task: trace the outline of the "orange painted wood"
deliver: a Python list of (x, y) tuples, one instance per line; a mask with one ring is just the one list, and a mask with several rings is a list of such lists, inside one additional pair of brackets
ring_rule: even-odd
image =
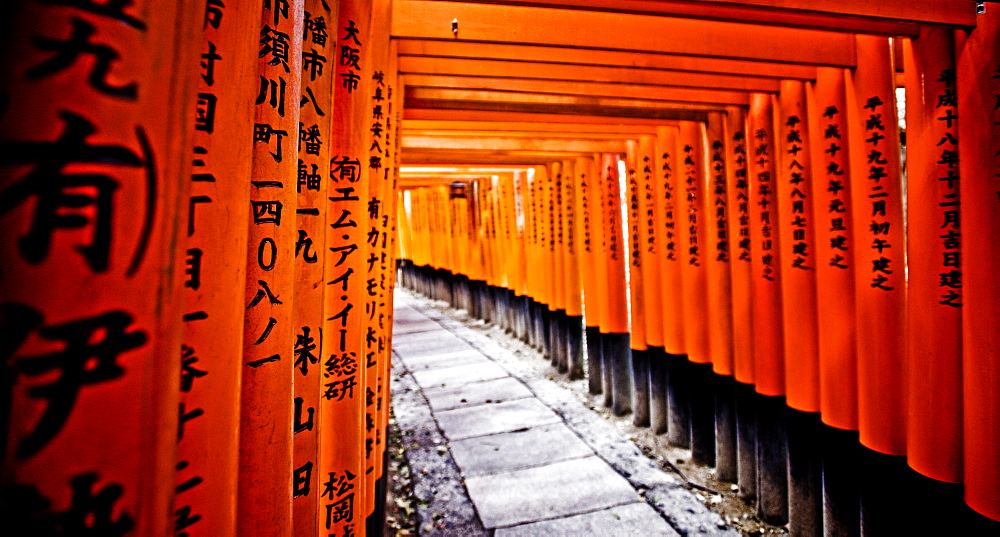
[(550, 164), (549, 201), (551, 220), (552, 239), (550, 243), (553, 262), (552, 287), (553, 299), (550, 309), (556, 311), (565, 310), (566, 298), (566, 288), (565, 284), (566, 270), (565, 263), (564, 216), (563, 212), (564, 206), (562, 201), (564, 176), (565, 169), (562, 162), (555, 162)]
[[(888, 38), (858, 36), (859, 67), (853, 74), (853, 93), (848, 89), (848, 98), (854, 97), (857, 116), (851, 132), (863, 150), (851, 152), (858, 163), (852, 162), (856, 179), (852, 189), (854, 219), (857, 231), (854, 238), (859, 247), (857, 255), (856, 292), (859, 435), (862, 444), (877, 451), (894, 455), (906, 455), (906, 391), (905, 312), (906, 296), (905, 273), (905, 242), (903, 223), (903, 195), (900, 164), (899, 132), (895, 114), (896, 108), (893, 55)], [(893, 269), (892, 275), (873, 270), (876, 262), (882, 263), (883, 257)]]
[[(665, 123), (663, 119), (623, 116), (618, 116), (611, 120), (607, 117), (593, 113), (563, 114), (534, 112), (431, 108), (418, 106), (412, 103), (404, 109), (404, 121), (417, 120), (474, 121), (507, 122), (523, 122), (562, 123), (574, 125), (605, 125), (611, 123), (618, 125), (636, 125), (656, 127)], [(453, 164), (462, 164), (461, 159), (457, 159)], [(404, 156), (404, 162), (408, 157)]]
[(563, 161), (562, 202), (563, 214), (564, 274), (564, 287), (565, 291), (564, 302), (567, 315), (575, 317), (583, 316), (583, 305), (582, 301), (583, 287), (580, 261), (581, 255), (579, 230), (580, 209), (577, 192), (580, 188), (580, 172), (576, 167), (576, 161), (572, 160)]
[(960, 285), (963, 267), (960, 211), (958, 153), (958, 128), (954, 73), (954, 39), (951, 31), (925, 28), (918, 39), (904, 41), (904, 70), (906, 74), (907, 162), (907, 197), (908, 304), (907, 308), (908, 390), (907, 456), (910, 467), (932, 478), (948, 482), (959, 482), (963, 475), (962, 459), (963, 441), (961, 337), (964, 290)]
[(958, 125), (962, 156), (960, 170), (964, 180), (962, 187), (964, 205), (965, 239), (970, 247), (965, 250), (965, 300), (969, 313), (963, 320), (963, 353), (965, 497), (970, 507), (990, 518), (1000, 521), (1000, 410), (995, 403), (1000, 400), (1000, 330), (997, 325), (1000, 299), (996, 276), (1000, 267), (1000, 166), (1000, 77), (1000, 52), (995, 45), (1000, 38), (1000, 13), (991, 6), (987, 13), (979, 18), (977, 28), (967, 36), (957, 35), (958, 114), (965, 119)]
[(1, 485), (33, 510), (17, 510), (7, 517), (7, 526), (26, 534), (44, 534), (60, 523), (87, 533), (114, 526), (145, 535), (165, 535), (172, 530), (177, 436), (184, 251), (197, 72), (193, 67), (201, 48), (200, 21), (186, 15), (197, 7), (194, 2), (158, 3), (143, 1), (97, 11), (39, 2), (10, 4), (5, 11), (5, 46), (10, 46), (1, 87), (5, 102), (0, 139), (0, 219), (3, 223), (3, 276), (0, 286), (0, 338), (4, 347), (4, 421), (0, 432), (5, 464)]
[[(811, 64), (854, 66), (854, 36), (834, 32), (763, 26), (747, 24), (625, 14), (609, 18), (606, 13), (500, 5), (475, 5), (412, 0), (395, 4), (392, 23), (392, 37), (397, 38), (444, 40), (461, 40), (589, 48), (612, 48), (623, 50)], [(458, 36), (452, 34), (451, 21), (456, 18), (460, 20)], [(616, 36), (615, 46), (609, 47), (605, 38), (608, 34)]]
[(647, 273), (642, 262), (642, 252), (645, 242), (645, 229), (641, 198), (642, 192), (639, 176), (641, 169), (637, 169), (640, 158), (638, 154), (638, 143), (630, 140), (627, 145), (628, 149), (625, 157), (626, 173), (625, 212), (623, 223), (628, 243), (627, 262), (629, 266), (628, 290), (630, 321), (630, 343), (632, 350), (647, 350), (647, 306), (644, 287)]
[(655, 137), (647, 135), (639, 137), (636, 167), (636, 173), (639, 183), (639, 199), (638, 224), (642, 231), (639, 251), (644, 274), (643, 285), (643, 297), (645, 306), (646, 340), (649, 346), (664, 347), (663, 328), (664, 323), (661, 300), (663, 292), (662, 285), (660, 253), (662, 236), (663, 217), (657, 210), (658, 201), (656, 184), (659, 180), (656, 169), (655, 146)]
[[(552, 237), (551, 213), (549, 207), (549, 175), (546, 166), (535, 166), (534, 171), (534, 178), (536, 191), (535, 220), (537, 231), (536, 253), (539, 266), (553, 267), (553, 262), (550, 249)], [(538, 291), (535, 299), (551, 311), (554, 299), (552, 291), (552, 271), (550, 270), (538, 275)]]
[(293, 534), (310, 535), (318, 533), (320, 488), (319, 473), (319, 415), (324, 356), (321, 349), (325, 316), (324, 287), (328, 189), (330, 184), (328, 171), (331, 154), (333, 88), (335, 64), (332, 58), (337, 43), (329, 39), (327, 27), (336, 21), (337, 13), (321, 0), (306, 0), (304, 8), (303, 33), (303, 70), (300, 101), (307, 98), (308, 103), (300, 108), (298, 143), (296, 238), (295, 243), (295, 306), (293, 318), (293, 477), (292, 482)]
[(685, 350), (689, 360), (695, 363), (710, 363), (707, 297), (708, 275), (706, 266), (711, 255), (711, 251), (705, 212), (704, 197), (706, 193), (707, 169), (704, 123), (682, 122), (679, 131), (678, 176), (676, 193), (680, 195), (680, 217), (677, 222), (679, 229), (679, 252), (683, 277), (684, 336)]
[(250, 183), (244, 179), (250, 175), (253, 145), (245, 133), (253, 131), (254, 121), (245, 104), (255, 98), (259, 88), (256, 66), (260, 15), (257, 9), (228, 9), (215, 24), (202, 24), (202, 45), (196, 69), (200, 74), (196, 100), (207, 113), (208, 102), (216, 103), (210, 130), (196, 129), (194, 134), (190, 200), (192, 213), (188, 217), (183, 293), (185, 314), (204, 312), (202, 320), (185, 322), (181, 358), (181, 402), (185, 413), (201, 411), (178, 443), (175, 512), (180, 514), (178, 526), (192, 535), (235, 535), (238, 471), (240, 403), (244, 323), (243, 312), (246, 306), (241, 288), (245, 287)]
[[(288, 532), (292, 530), (292, 502), (294, 472), (292, 456), (293, 407), (292, 378), (294, 357), (292, 352), (295, 272), (294, 249), (297, 235), (293, 207), (297, 206), (295, 186), (297, 180), (296, 135), (299, 124), (298, 98), (302, 71), (302, 46), (303, 4), (301, 0), (291, 4), (287, 12), (275, 4), (263, 9), (259, 30), (263, 36), (258, 54), (257, 70), (266, 97), (254, 105), (254, 142), (251, 175), (249, 227), (245, 300), (240, 428), (240, 448), (237, 520), (237, 533)], [(285, 59), (282, 34), (289, 36), (290, 44)]]
[[(666, 101), (673, 94), (683, 98), (675, 99), (682, 102), (690, 101), (689, 93), (676, 90), (686, 88), (697, 88), (717, 91), (708, 93), (709, 103), (716, 99), (726, 102), (737, 100), (731, 93), (735, 91), (774, 91), (777, 87), (777, 80), (761, 76), (721, 74), (698, 72), (583, 65), (569, 65), (554, 63), (458, 58), (442, 58), (419, 56), (402, 56), (400, 60), (400, 68), (407, 76), (428, 75), (455, 77), (478, 77), (523, 80), (527, 86), (515, 89), (522, 93), (563, 93), (547, 89), (546, 81), (562, 82), (555, 87), (568, 89), (570, 83), (613, 81), (623, 84), (649, 86), (647, 94), (633, 94), (627, 89), (621, 94), (610, 93), (612, 96), (629, 97), (653, 101)], [(428, 88), (414, 95), (431, 95), (435, 93)]]
[(814, 205), (815, 219), (819, 225), (816, 237), (818, 249), (817, 280), (818, 322), (820, 401), (823, 422), (837, 428), (853, 430), (857, 429), (857, 390), (855, 300), (856, 238), (857, 227), (853, 222), (851, 193), (859, 175), (851, 168), (850, 152), (857, 151), (856, 144), (850, 137), (850, 117), (847, 107), (843, 69), (819, 68), (815, 89), (816, 108), (811, 117), (813, 167), (817, 194)]
[(613, 50), (558, 48), (517, 44), (480, 43), (461, 40), (437, 41), (399, 39), (399, 53), (403, 56), (423, 56), (515, 60), (548, 63), (560, 63), (574, 65), (626, 66), (634, 68), (679, 71), (691, 71), (776, 78), (811, 79), (815, 77), (815, 68), (810, 65), (735, 60), (709, 57), (676, 56), (653, 53), (626, 52)]
[[(709, 165), (705, 193), (703, 197), (706, 223), (706, 253), (709, 354), (714, 370), (725, 370), (731, 367), (733, 356), (733, 328), (731, 267), (735, 245), (730, 229), (730, 220), (734, 208), (730, 205), (727, 154), (726, 116), (722, 113), (714, 113), (709, 116), (705, 133), (708, 150), (706, 158)], [(721, 362), (721, 366), (715, 366), (716, 362)]]
[[(337, 22), (329, 34), (337, 47), (336, 81), (333, 90), (333, 134), (331, 144), (330, 182), (328, 199), (324, 279), (326, 312), (323, 334), (324, 357), (322, 386), (319, 470), (319, 529), (329, 533), (359, 532), (363, 528), (368, 491), (365, 483), (364, 448), (365, 434), (364, 409), (367, 372), (365, 353), (365, 280), (368, 252), (365, 226), (369, 194), (370, 100), (371, 62), (375, 49), (370, 42), (371, 6), (369, 2), (342, 0), (339, 4)], [(437, 260), (432, 250), (435, 225), (431, 220), (429, 195), (417, 189), (412, 207), (424, 223), (419, 255), (414, 255), (415, 262), (431, 263)]]
[(628, 245), (623, 244), (623, 217), (621, 211), (621, 196), (616, 155), (602, 154), (601, 158), (603, 207), (602, 211), (604, 220), (604, 249), (605, 279), (607, 303), (607, 323), (600, 332), (622, 334), (629, 332), (625, 276), (625, 250)]
[(606, 308), (601, 307), (606, 298), (603, 292), (603, 270), (605, 266), (602, 254), (603, 250), (603, 199), (601, 192), (603, 181), (599, 173), (599, 164), (594, 157), (580, 157), (576, 160), (575, 168), (580, 179), (579, 188), (579, 207), (582, 214), (579, 220), (579, 232), (582, 254), (582, 279), (584, 291), (584, 300), (585, 322), (587, 327), (601, 327), (603, 318), (602, 309), (606, 312)]
[(713, 370), (720, 374), (733, 375), (737, 381), (752, 385), (754, 378), (753, 320), (754, 315), (752, 293), (754, 275), (752, 261), (754, 247), (750, 233), (750, 201), (748, 139), (747, 113), (741, 108), (727, 107), (725, 128), (727, 143), (726, 149), (728, 196), (731, 212), (729, 233), (732, 238), (732, 251), (731, 282), (733, 321), (733, 359), (731, 363), (713, 363)]
[(528, 174), (526, 170), (515, 172), (515, 190), (517, 214), (517, 241), (518, 245), (515, 295), (520, 296), (528, 296), (528, 271), (529, 250), (531, 235), (529, 207)]
[(679, 158), (678, 127), (662, 127), (658, 129), (655, 145), (657, 182), (656, 187), (657, 210), (662, 218), (660, 242), (662, 246), (660, 261), (661, 289), (661, 311), (663, 326), (663, 342), (666, 352), (673, 354), (685, 354), (683, 294), (683, 264), (685, 260), (683, 245), (680, 235), (684, 214), (683, 178), (681, 165), (683, 160)]
[[(814, 145), (823, 143), (813, 137), (812, 123), (819, 118), (809, 110), (814, 104), (808, 101), (806, 84), (796, 81), (783, 81), (778, 110), (779, 133), (775, 150), (782, 156), (777, 167), (776, 193), (781, 202), (780, 235), (786, 239), (781, 244), (785, 271), (781, 282), (785, 349), (796, 349), (786, 355), (786, 379), (787, 403), (790, 407), (806, 412), (820, 412), (820, 371), (817, 326), (817, 265), (826, 263), (826, 259), (818, 253), (826, 248), (818, 248), (815, 237), (818, 228), (824, 231), (828, 226), (825, 217), (817, 218), (813, 210), (816, 191), (825, 187), (825, 181), (817, 181), (812, 156)], [(853, 322), (853, 317), (842, 321)]]
[[(807, 10), (803, 8), (801, 3), (760, 1), (716, 3), (709, 8), (696, 2), (664, 0), (526, 0), (518, 4), (554, 7), (589, 8), (609, 12), (668, 15), (699, 19), (761, 23), (767, 25), (845, 31), (870, 34), (914, 36), (918, 30), (917, 24), (907, 21), (948, 21), (952, 24), (974, 24), (971, 10), (957, 11), (951, 3), (933, 1), (916, 4), (924, 9), (914, 9), (910, 5), (877, 10), (870, 9), (870, 2), (848, 3), (831, 3), (819, 10), (816, 4), (809, 4)], [(473, 0), (480, 3), (489, 3), (491, 0)], [(775, 9), (769, 6), (781, 7), (786, 9)]]
[(753, 94), (748, 116), (748, 156), (750, 232), (753, 250), (752, 262), (753, 278), (752, 282), (754, 379), (756, 392), (770, 396), (780, 396), (785, 394), (785, 379), (781, 291), (782, 259), (779, 236), (780, 202), (776, 194), (776, 161), (780, 158), (775, 143), (774, 97), (763, 94)]

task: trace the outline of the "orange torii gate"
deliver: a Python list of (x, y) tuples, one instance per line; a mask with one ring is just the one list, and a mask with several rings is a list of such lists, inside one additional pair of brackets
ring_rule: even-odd
[[(930, 531), (947, 516), (989, 533), (1000, 518), (997, 283), (1000, 89), (1000, 7), (995, 2), (820, 0), (528, 0), (513, 2), (426, 0), (277, 0), (258, 3), (32, 0), (10, 6), (0, 106), (0, 218), (6, 226), (0, 284), (0, 345), (4, 350), (2, 504), (12, 526), (35, 535), (57, 525), (124, 535), (380, 534), (396, 256), (406, 285), (453, 301), (544, 349), (560, 373), (586, 377), (607, 406), (685, 447), (755, 503), (764, 518), (802, 534), (891, 535), (904, 502), (940, 516), (919, 529)], [(902, 483), (900, 495), (883, 494), (885, 482)], [(426, 170), (398, 175), (401, 166)]]

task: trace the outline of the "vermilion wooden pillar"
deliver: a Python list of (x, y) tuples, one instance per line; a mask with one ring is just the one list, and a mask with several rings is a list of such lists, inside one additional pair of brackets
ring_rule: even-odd
[(1000, 316), (1000, 288), (997, 284), (997, 275), (1000, 270), (1000, 180), (1000, 49), (996, 46), (1000, 36), (1000, 11), (992, 4), (985, 14), (977, 18), (977, 29), (957, 37), (958, 115), (965, 118), (959, 125), (959, 138), (962, 151), (960, 166), (964, 207), (965, 241), (970, 247), (965, 250), (965, 306), (969, 314), (963, 320), (963, 353), (965, 492), (966, 501), (973, 509), (995, 520), (1000, 519), (1000, 411), (995, 403), (1000, 400), (1000, 328), (997, 321)]
[[(319, 500), (319, 530), (331, 533), (360, 532), (363, 527), (368, 494), (365, 482), (364, 449), (365, 433), (364, 410), (367, 369), (365, 353), (365, 277), (369, 250), (366, 243), (367, 202), (369, 195), (370, 97), (368, 89), (372, 77), (370, 63), (375, 50), (370, 42), (371, 2), (339, 1), (338, 23), (330, 33), (337, 50), (333, 91), (333, 130), (328, 186), (325, 261), (325, 320), (323, 328), (323, 361), (320, 409)], [(439, 262), (432, 249), (436, 225), (429, 222), (426, 227), (428, 238), (423, 247), (428, 264)], [(412, 207), (418, 211), (429, 211), (430, 196), (419, 190)]]
[(642, 240), (639, 246), (639, 254), (646, 276), (643, 281), (646, 326), (645, 330), (647, 344), (651, 347), (663, 348), (663, 322), (661, 298), (662, 294), (662, 279), (660, 275), (660, 246), (659, 241), (662, 237), (662, 216), (657, 210), (656, 182), (660, 181), (656, 172), (655, 146), (655, 137), (646, 135), (639, 138), (636, 167), (636, 174), (638, 181), (638, 224), (642, 231)]
[(275, 3), (265, 6), (262, 11), (257, 68), (261, 91), (253, 108), (254, 120), (249, 222), (245, 300), (240, 429), (240, 457), (237, 514), (237, 533), (290, 532), (294, 475), (292, 456), (293, 406), (292, 379), (294, 356), (292, 351), (296, 228), (293, 208), (297, 206), (295, 186), (297, 175), (296, 141), (299, 123), (298, 99), (302, 69), (302, 44), (303, 4), (302, 0), (286, 5)]
[(685, 354), (683, 302), (683, 280), (684, 246), (681, 241), (680, 233), (684, 215), (683, 177), (681, 169), (682, 159), (678, 157), (678, 127), (659, 127), (657, 131), (655, 149), (656, 161), (658, 211), (662, 218), (660, 242), (661, 246), (660, 266), (661, 282), (661, 311), (664, 349), (669, 354)]
[(857, 428), (857, 388), (854, 279), (857, 228), (853, 221), (851, 193), (858, 175), (851, 170), (850, 155), (852, 150), (843, 69), (821, 67), (817, 69), (815, 90), (816, 108), (811, 117), (814, 183), (818, 185), (814, 207), (817, 230), (817, 301), (823, 306), (817, 310), (822, 419), (826, 423), (840, 429), (853, 430)]
[(613, 412), (620, 416), (631, 410), (631, 384), (629, 380), (630, 368), (628, 317), (625, 272), (625, 261), (627, 245), (623, 243), (623, 219), (620, 194), (619, 175), (616, 156), (611, 154), (602, 154), (601, 161), (603, 184), (604, 248), (605, 280), (608, 309), (607, 325), (601, 328), (604, 335), (602, 343), (603, 362), (606, 369), (605, 374), (609, 373)]
[[(563, 232), (564, 236), (565, 296), (566, 318), (566, 365), (570, 379), (583, 378), (583, 357), (582, 353), (583, 323), (583, 286), (581, 268), (581, 241), (578, 221), (582, 216), (578, 193), (581, 188), (580, 176), (582, 172), (576, 168), (577, 160), (564, 161), (563, 193), (562, 197), (564, 221)], [(505, 214), (514, 212), (508, 209)]]
[(784, 337), (785, 348), (796, 350), (786, 356), (786, 382), (788, 406), (806, 412), (818, 412), (820, 408), (820, 382), (816, 316), (817, 312), (816, 285), (817, 265), (827, 262), (819, 253), (814, 236), (818, 227), (826, 228), (826, 222), (815, 218), (813, 211), (815, 193), (811, 151), (816, 141), (811, 138), (810, 116), (807, 110), (806, 82), (783, 80), (779, 97), (779, 134), (775, 151), (784, 155), (777, 170), (776, 195), (781, 201), (780, 235), (789, 239), (782, 241), (784, 270), (781, 284), (782, 290)]
[(603, 372), (600, 350), (600, 329), (602, 317), (602, 303), (605, 299), (602, 289), (602, 269), (604, 265), (601, 255), (603, 240), (603, 218), (601, 214), (603, 199), (600, 194), (602, 181), (597, 164), (594, 157), (579, 157), (576, 162), (575, 168), (579, 177), (578, 206), (581, 214), (578, 220), (582, 262), (581, 271), (584, 294), (585, 327), (586, 333), (588, 386), (591, 394), (602, 393), (601, 379)]
[[(181, 415), (195, 416), (178, 441), (175, 507), (175, 529), (195, 535), (230, 535), (236, 532), (236, 496), (239, 448), (240, 391), (243, 363), (244, 296), (241, 291), (245, 285), (250, 183), (244, 179), (250, 175), (253, 141), (245, 134), (254, 130), (254, 119), (245, 104), (256, 97), (259, 87), (256, 65), (260, 16), (259, 9), (224, 9), (215, 4), (208, 9), (213, 18), (201, 27), (203, 42), (197, 64), (191, 64), (200, 75), (195, 105), (207, 115), (194, 133), (189, 216), (185, 224), (187, 234), (184, 267), (184, 333), (181, 351)], [(210, 122), (207, 113), (210, 102), (215, 109)]]
[(784, 203), (777, 195), (777, 170), (781, 163), (781, 156), (775, 143), (774, 97), (766, 94), (752, 94), (748, 120), (749, 132), (748, 156), (749, 160), (750, 235), (755, 248), (752, 264), (753, 274), (752, 290), (753, 308), (753, 346), (756, 392), (767, 397), (758, 399), (756, 457), (759, 494), (758, 510), (764, 520), (778, 524), (787, 522), (788, 511), (784, 409), (785, 378), (781, 292), (782, 264), (780, 233), (780, 207)]
[[(957, 105), (953, 33), (949, 30), (922, 27), (919, 38), (904, 41), (904, 71), (906, 75), (907, 165), (907, 198), (908, 304), (907, 309), (908, 389), (907, 455), (910, 466), (919, 472), (940, 481), (957, 482), (962, 479), (962, 422), (961, 328), (964, 291), (962, 281), (962, 235)], [(900, 270), (890, 266), (886, 270)]]
[(197, 92), (195, 62), (202, 43), (195, 2), (159, 3), (144, 1), (94, 10), (80, 3), (15, 3), (5, 7), (8, 53), (3, 60), (4, 112), (0, 120), (0, 219), (3, 223), (4, 276), (0, 288), (0, 344), (3, 348), (2, 440), (4, 472), (0, 482), (9, 514), (6, 525), (27, 534), (45, 534), (54, 526), (91, 534), (105, 528), (145, 535), (164, 535), (172, 530), (178, 415), (178, 383), (184, 250), (194, 121), (193, 97)]
[(782, 257), (779, 247), (779, 209), (781, 202), (777, 195), (776, 165), (780, 162), (774, 135), (774, 105), (771, 96), (764, 94), (752, 94), (748, 120), (748, 158), (750, 235), (754, 249), (752, 257), (753, 276), (752, 285), (753, 315), (753, 349), (756, 391), (764, 395), (781, 396), (785, 394), (785, 379), (781, 291)]
[(642, 251), (645, 244), (646, 227), (641, 198), (643, 194), (639, 176), (641, 171), (638, 167), (640, 160), (638, 142), (630, 139), (627, 143), (626, 166), (627, 180), (626, 189), (626, 233), (629, 245), (628, 259), (629, 267), (630, 331), (631, 360), (632, 366), (630, 373), (634, 389), (632, 403), (634, 418), (633, 422), (638, 426), (649, 426), (649, 404), (647, 326), (647, 306), (644, 289), (649, 274), (643, 265)]
[(753, 314), (752, 285), (754, 278), (752, 262), (754, 248), (750, 233), (749, 169), (747, 113), (743, 108), (728, 107), (726, 111), (727, 159), (729, 164), (727, 180), (729, 186), (727, 195), (731, 212), (729, 231), (731, 237), (733, 262), (731, 269), (731, 279), (733, 318), (733, 358), (731, 362), (712, 363), (716, 373), (732, 375), (739, 383), (750, 384), (754, 382), (753, 330)]
[[(895, 93), (893, 56), (888, 38), (858, 36), (859, 65), (853, 76), (853, 95), (857, 119), (853, 121), (861, 150), (851, 152), (857, 160), (855, 178), (852, 190), (857, 249), (856, 292), (858, 391), (858, 425), (861, 444), (874, 450), (892, 455), (904, 455), (906, 451), (906, 357), (904, 339), (906, 290), (904, 270), (906, 242), (903, 231), (903, 196), (900, 165), (900, 152)], [(881, 270), (883, 264), (892, 273)]]
[(321, 0), (306, 0), (303, 32), (302, 101), (308, 101), (300, 109), (296, 190), (298, 199), (296, 216), (297, 228), (295, 246), (295, 280), (293, 402), (293, 526), (295, 534), (312, 535), (318, 531), (319, 483), (318, 452), (320, 396), (324, 315), (324, 276), (327, 205), (330, 181), (328, 171), (332, 130), (332, 97), (335, 62), (332, 58), (336, 43), (327, 32), (338, 14)]
[(697, 122), (681, 121), (678, 142), (681, 152), (678, 156), (678, 189), (680, 209), (678, 222), (680, 240), (679, 249), (683, 277), (684, 331), (685, 350), (690, 361), (697, 363), (709, 363), (708, 310), (705, 306), (707, 302), (707, 262), (711, 249), (706, 247), (708, 239), (703, 197), (705, 193), (704, 184), (706, 176), (703, 124)]
[(709, 348), (709, 360), (715, 373), (730, 374), (733, 349), (733, 329), (731, 271), (732, 255), (737, 244), (730, 232), (730, 220), (734, 209), (729, 201), (728, 168), (726, 157), (727, 139), (725, 125), (726, 117), (724, 113), (710, 113), (706, 128), (706, 133), (708, 171), (703, 198), (705, 229), (704, 259), (706, 266)]

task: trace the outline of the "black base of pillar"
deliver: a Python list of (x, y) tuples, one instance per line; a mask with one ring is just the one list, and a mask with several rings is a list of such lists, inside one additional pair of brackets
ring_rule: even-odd
[(737, 482), (738, 476), (736, 437), (736, 421), (735, 398), (736, 384), (732, 377), (715, 375), (715, 400), (716, 416), (715, 425), (716, 447), (716, 476), (719, 480), (732, 483)]
[(631, 359), (630, 334), (612, 333), (614, 334), (603, 334), (602, 349), (603, 362), (606, 372), (610, 373), (610, 383), (611, 405), (613, 413), (620, 416), (631, 412), (632, 385), (631, 378)]
[(824, 536), (855, 537), (860, 536), (860, 488), (858, 480), (859, 446), (857, 431), (846, 431), (824, 426), (821, 431), (823, 484), (823, 514)]
[(713, 376), (711, 364), (688, 363), (691, 381), (691, 440), (692, 458), (695, 463), (714, 466), (716, 461), (715, 444), (715, 401)]
[(575, 380), (584, 378), (584, 357), (583, 352), (584, 324), (582, 316), (572, 316), (566, 315), (566, 322), (567, 329), (566, 333), (567, 345), (566, 344), (568, 375), (571, 380)]
[(601, 356), (601, 335), (598, 327), (594, 326), (587, 326), (585, 330), (586, 344), (587, 372), (589, 392), (594, 395), (602, 394), (602, 372), (603, 370)]
[(649, 347), (649, 371), (650, 411), (650, 426), (655, 434), (663, 434), (667, 432), (668, 426), (668, 417), (666, 396), (667, 390), (667, 356), (663, 347)]
[(822, 467), (820, 437), (821, 420), (818, 414), (787, 409), (788, 424), (787, 437), (788, 461), (789, 526), (790, 533), (806, 537), (821, 536), (823, 532), (822, 511)]
[(787, 429), (785, 397), (760, 396), (758, 400), (757, 437), (758, 513), (762, 520), (774, 525), (785, 525), (788, 521)]
[(668, 354), (667, 361), (667, 370), (668, 442), (674, 446), (689, 449), (691, 445), (690, 427), (691, 423), (690, 401), (691, 397), (689, 367), (690, 363), (685, 355), (676, 355)]
[(736, 398), (735, 402), (737, 431), (736, 436), (739, 494), (744, 501), (750, 504), (756, 503), (758, 494), (756, 446), (757, 440), (757, 396), (752, 385), (736, 383)]
[(650, 402), (649, 373), (649, 350), (631, 350), (632, 366), (632, 378), (634, 383), (633, 416), (633, 424), (640, 427), (648, 427), (650, 424)]

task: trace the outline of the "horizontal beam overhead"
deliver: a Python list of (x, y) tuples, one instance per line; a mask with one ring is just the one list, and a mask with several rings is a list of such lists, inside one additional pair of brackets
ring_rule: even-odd
[(403, 133), (401, 137), (401, 145), (404, 151), (415, 149), (467, 150), (472, 151), (484, 150), (491, 151), (529, 151), (586, 153), (605, 152), (623, 152), (627, 149), (625, 140), (564, 139), (550, 138), (534, 138), (491, 136), (472, 136), (468, 137), (446, 136), (422, 136)]
[(920, 23), (966, 26), (976, 25), (973, 2), (964, 3), (947, 0), (893, 0), (873, 2), (869, 0), (821, 0), (804, 3), (800, 0), (537, 0), (461, 0), (467, 2), (599, 11), (617, 13), (662, 15), (705, 20), (754, 22), (759, 24), (886, 35), (914, 36)]
[[(657, 126), (634, 125), (562, 123), (540, 122), (492, 121), (431, 120), (404, 120), (401, 127), (403, 132), (439, 131), (443, 132), (452, 131), (469, 132), (478, 131), (486, 133), (499, 131), (510, 134), (522, 132), (528, 135), (542, 136), (557, 135), (574, 136), (572, 135), (588, 136), (655, 134)], [(658, 124), (670, 124), (667, 122), (658, 122)]]
[(482, 151), (456, 150), (440, 150), (412, 149), (400, 152), (402, 165), (432, 164), (452, 166), (476, 166), (523, 165), (534, 166), (559, 161), (578, 156), (591, 156), (595, 153), (583, 152), (579, 153), (563, 152), (519, 151), (488, 150)]
[(514, 62), (499, 60), (487, 60), (401, 56), (398, 62), (399, 74), (460, 76), (589, 82), (610, 82), (628, 84), (727, 90), (740, 91), (777, 92), (780, 82), (774, 78), (733, 75), (597, 66), (586, 66), (533, 62)]
[[(507, 5), (472, 4), (419, 0), (408, 0), (393, 3), (391, 37), (401, 38), (521, 44), (647, 52), (818, 65), (853, 67), (856, 61), (854, 36), (846, 33), (720, 21), (708, 21), (648, 15), (623, 14)], [(457, 35), (452, 32), (452, 19), (458, 19)]]
[(420, 88), (406, 88), (404, 107), (425, 108), (442, 108), (474, 110), (547, 113), (551, 114), (638, 117), (666, 120), (687, 120), (704, 121), (708, 111), (721, 109), (722, 107), (689, 103), (673, 103), (667, 102), (575, 96), (558, 96), (539, 94)]
[(656, 100), (663, 101), (740, 105), (749, 106), (749, 95), (743, 92), (639, 85), (633, 84), (620, 84), (601, 82), (586, 82), (452, 76), (426, 75), (406, 75), (406, 87), (467, 89), (512, 92), (525, 92), (561, 95), (600, 96)]
[(817, 69), (813, 66), (782, 63), (648, 53), (605, 50), (562, 48), (513, 44), (475, 43), (464, 41), (437, 41), (400, 39), (398, 43), (398, 53), (402, 56), (420, 56), (549, 63), (619, 67), (752, 76), (791, 79), (815, 79)]
[[(403, 120), (461, 121), (494, 122), (531, 122), (561, 124), (571, 123), (582, 125), (640, 125), (651, 126), (669, 124), (669, 119), (626, 116), (612, 116), (605, 114), (561, 114), (544, 111), (514, 110), (493, 110), (450, 108), (420, 107), (409, 104), (403, 110)], [(679, 118), (682, 119), (705, 120), (708, 115), (691, 114), (698, 117)]]

